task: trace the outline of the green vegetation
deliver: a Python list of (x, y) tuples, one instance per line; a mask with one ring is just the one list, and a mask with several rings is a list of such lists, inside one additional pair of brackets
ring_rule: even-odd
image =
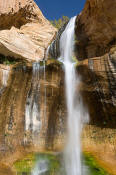
[(47, 160), (48, 164), (48, 174), (51, 174), (49, 175), (56, 173), (54, 172), (58, 172), (60, 168), (60, 164), (59, 157), (53, 154), (48, 153), (44, 154), (46, 153), (40, 153), (36, 154), (31, 154), (27, 156), (27, 157), (22, 160), (16, 161), (14, 165), (14, 167), (18, 175), (27, 174), (25, 175), (30, 175), (30, 174), (36, 165), (36, 162), (40, 163), (38, 162), (42, 160)]
[(16, 171), (18, 174), (18, 175), (22, 175), (22, 173), (30, 173), (32, 169), (33, 167), (34, 169), (35, 162), (36, 158), (35, 160), (35, 155), (33, 154), (28, 155), (26, 158), (25, 158), (22, 160), (16, 161), (14, 165), (14, 167)]
[(36, 155), (38, 162), (42, 160), (42, 159), (47, 160), (48, 160), (49, 164), (49, 170), (50, 174), (52, 174), (58, 171), (59, 171), (60, 167), (59, 157), (53, 154), (48, 154), (50, 153), (46, 154), (42, 153), (37, 155)]
[(10, 60), (4, 59), (6, 60), (2, 63), (6, 65), (11, 65), (16, 64), (16, 61), (12, 60)]
[(16, 64), (16, 60), (11, 57), (7, 57), (3, 55), (0, 54), (0, 64), (9, 65), (11, 65)]
[[(18, 175), (27, 174), (25, 175), (30, 175), (32, 171), (36, 165), (36, 163), (38, 163), (42, 161), (40, 160), (44, 160), (48, 162), (48, 168), (47, 175), (57, 175), (61, 174), (65, 175), (65, 171), (61, 164), (62, 156), (61, 154), (57, 154), (47, 153), (39, 153), (37, 154), (31, 154), (29, 155), (25, 158), (21, 160), (17, 161), (14, 163), (14, 167)], [(99, 165), (92, 156), (88, 153), (87, 153), (85, 154), (84, 155), (84, 163), (88, 168), (88, 175), (109, 175), (104, 169), (99, 166)]]
[(85, 162), (84, 162), (89, 168), (89, 175), (109, 175), (104, 169), (100, 167), (94, 158), (95, 157), (92, 157), (89, 153), (85, 153), (87, 154), (84, 154)]
[(66, 23), (69, 21), (69, 17), (65, 16), (61, 17), (60, 19), (56, 20), (50, 21), (53, 26), (59, 29)]
[(61, 64), (63, 63), (58, 60), (53, 58), (49, 58), (49, 59), (45, 61), (45, 64), (44, 61), (41, 61), (39, 62), (40, 66), (44, 66), (44, 63), (47, 67), (47, 65), (54, 64), (58, 64), (63, 65)]

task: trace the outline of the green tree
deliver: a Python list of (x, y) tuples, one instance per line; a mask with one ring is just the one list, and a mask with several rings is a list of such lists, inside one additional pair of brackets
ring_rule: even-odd
[(69, 21), (69, 17), (65, 16), (63, 16), (57, 20), (55, 20), (57, 19), (50, 21), (53, 26), (59, 29), (67, 22)]

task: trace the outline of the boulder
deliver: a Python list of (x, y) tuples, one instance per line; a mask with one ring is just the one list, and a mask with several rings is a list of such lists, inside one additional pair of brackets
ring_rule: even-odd
[(33, 0), (1, 0), (0, 5), (0, 30), (6, 29), (10, 29), (13, 26), (17, 27), (15, 28), (19, 28), (23, 25), (29, 22), (38, 22), (42, 24), (42, 23), (46, 23), (47, 21), (44, 17), (42, 13), (39, 8)]
[(0, 54), (12, 57), (29, 61), (38, 61), (44, 58), (44, 52), (53, 38), (57, 30), (51, 25), (49, 21), (45, 18), (40, 10), (33, 0), (13, 0), (13, 2), (10, 0), (7, 3), (6, 0), (1, 2), (0, 7)]

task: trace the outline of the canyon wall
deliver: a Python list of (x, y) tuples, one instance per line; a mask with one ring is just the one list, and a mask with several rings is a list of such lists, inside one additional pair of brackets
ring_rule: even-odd
[(116, 8), (116, 1), (114, 0), (109, 1), (107, 0), (99, 1), (101, 0), (87, 0), (85, 4), (85, 6), (83, 10), (78, 16), (76, 22), (76, 28), (75, 30), (77, 39), (76, 43), (77, 45), (76, 49), (77, 51), (77, 55), (79, 60), (86, 58), (90, 58), (98, 56), (101, 56), (106, 53), (110, 51), (110, 49), (114, 44), (115, 46), (116, 30), (116, 16), (115, 12)]
[(84, 102), (87, 104), (90, 115), (90, 124), (98, 126), (104, 128), (115, 128), (116, 126), (116, 68), (116, 42), (115, 44), (116, 32), (115, 30), (116, 26), (116, 16), (115, 12), (116, 6), (116, 1), (112, 1), (102, 0), (104, 1), (87, 0), (84, 8), (82, 12), (77, 16), (75, 29), (76, 37), (75, 50), (78, 61), (78, 71), (81, 75), (82, 79), (81, 90)]
[(116, 142), (116, 137), (115, 133), (116, 129), (116, 12), (115, 14), (116, 8), (116, 1), (110, 0), (112, 1), (104, 0), (103, 1), (97, 0), (86, 0), (85, 6), (83, 10), (77, 17), (75, 30), (76, 36), (76, 44), (75, 48), (76, 56), (78, 60), (78, 71), (81, 76), (81, 86), (80, 91), (82, 95), (84, 103), (88, 106), (90, 117), (90, 121), (89, 125), (85, 127), (83, 138), (83, 148), (84, 150), (92, 153), (101, 164), (105, 168), (112, 174), (116, 174), (115, 164), (116, 164), (115, 158)]

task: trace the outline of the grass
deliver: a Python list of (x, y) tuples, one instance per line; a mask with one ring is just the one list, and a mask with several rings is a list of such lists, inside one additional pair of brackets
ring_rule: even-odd
[(100, 166), (96, 161), (94, 158), (95, 157), (92, 157), (89, 153), (85, 153), (84, 155), (85, 163), (89, 168), (89, 172), (90, 174), (88, 175), (109, 175), (104, 169), (100, 167)]
[(30, 174), (31, 172), (34, 167), (35, 167), (37, 161), (38, 162), (42, 160), (47, 160), (48, 162), (49, 170), (50, 174), (54, 174), (55, 172), (59, 171), (60, 167), (60, 163), (58, 162), (60, 162), (58, 156), (53, 155), (55, 154), (45, 153), (40, 153), (36, 154), (31, 154), (29, 155), (25, 158), (21, 160), (16, 161), (14, 164), (14, 168), (18, 175), (27, 174), (31, 175)]
[(19, 175), (22, 175), (22, 173), (30, 173), (35, 164), (36, 159), (34, 158), (36, 158), (34, 154), (31, 154), (29, 155), (25, 158), (23, 160), (19, 160), (14, 163), (14, 168)]

